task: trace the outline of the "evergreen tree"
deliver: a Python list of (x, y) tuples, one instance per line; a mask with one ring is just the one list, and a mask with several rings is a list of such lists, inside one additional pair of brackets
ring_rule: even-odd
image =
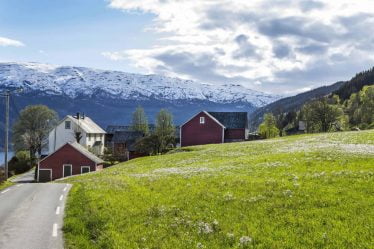
[(148, 134), (149, 132), (149, 128), (148, 121), (143, 108), (140, 106), (138, 106), (133, 114), (132, 126), (132, 130), (141, 132), (144, 134)]

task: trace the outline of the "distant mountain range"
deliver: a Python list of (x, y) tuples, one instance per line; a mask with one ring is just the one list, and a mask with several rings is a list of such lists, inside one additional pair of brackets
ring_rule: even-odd
[[(12, 97), (11, 106), (11, 118), (13, 123), (21, 109), (28, 105), (35, 104), (44, 104), (57, 111), (60, 117), (78, 112), (84, 112), (104, 128), (111, 124), (130, 124), (132, 112), (139, 105), (143, 106), (152, 123), (155, 115), (161, 108), (166, 108), (173, 113), (176, 125), (182, 123), (195, 113), (201, 110), (220, 111), (244, 111), (251, 112), (280, 98), (280, 96), (275, 96), (252, 90), (237, 84), (215, 85), (155, 75), (143, 75), (126, 73), (117, 71), (99, 70), (81, 67), (58, 66), (38, 63), (0, 63), (0, 92), (5, 89), (23, 88), (23, 92)], [(2, 136), (4, 125), (0, 117), (0, 136)], [(0, 101), (0, 110), (4, 109), (4, 102)]]

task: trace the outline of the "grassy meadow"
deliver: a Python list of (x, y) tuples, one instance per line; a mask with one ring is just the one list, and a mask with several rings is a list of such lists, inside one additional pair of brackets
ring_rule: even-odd
[(142, 158), (123, 163), (100, 172), (69, 178), (64, 181), (74, 184), (68, 198), (64, 228), (66, 248), (169, 248), (345, 248), (374, 248), (374, 130), (367, 131), (304, 135), (249, 142), (191, 147), (180, 149), (166, 155)]

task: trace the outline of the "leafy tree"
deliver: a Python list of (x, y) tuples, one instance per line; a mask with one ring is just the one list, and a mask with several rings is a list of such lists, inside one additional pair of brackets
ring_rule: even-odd
[(270, 138), (278, 136), (279, 132), (279, 130), (276, 126), (276, 120), (272, 113), (266, 113), (264, 116), (264, 121), (260, 124), (259, 129), (259, 134), (264, 138)]
[(144, 153), (150, 155), (154, 155), (160, 153), (160, 146), (159, 137), (155, 134), (151, 134), (151, 135), (144, 137), (140, 139), (135, 142), (134, 146), (137, 152)]
[(143, 133), (144, 134), (148, 134), (149, 132), (149, 128), (148, 121), (143, 108), (140, 106), (138, 106), (133, 114), (132, 123), (132, 128), (134, 131), (138, 131)]
[(40, 157), (43, 143), (47, 138), (49, 132), (55, 125), (57, 123), (58, 117), (56, 112), (43, 105), (35, 105), (33, 106), (28, 106), (22, 110), (18, 119), (14, 125), (13, 130), (13, 137), (14, 147), (16, 151), (24, 150), (28, 150), (30, 156), (31, 164), (35, 163), (36, 155), (38, 153)]
[(171, 113), (164, 109), (161, 109), (156, 118), (156, 124), (155, 135), (158, 137), (159, 141), (159, 153), (162, 153), (166, 151), (170, 148), (174, 146), (175, 142), (175, 127), (173, 123), (173, 117)]
[(307, 124), (308, 132), (327, 132), (336, 129), (340, 130), (342, 126), (340, 122), (342, 117), (344, 114), (340, 106), (338, 105), (329, 105), (327, 98), (321, 98), (323, 99), (316, 100), (306, 104), (303, 108), (303, 112), (305, 113)]

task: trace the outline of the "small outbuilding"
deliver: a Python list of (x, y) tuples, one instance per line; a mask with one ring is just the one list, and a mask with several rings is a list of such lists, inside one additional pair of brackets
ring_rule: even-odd
[(247, 112), (212, 112), (202, 111), (191, 118), (180, 127), (180, 139), (182, 147), (187, 146), (230, 142), (245, 141), (248, 137), (248, 116)]
[(93, 171), (97, 171), (103, 169), (103, 165), (104, 161), (89, 151), (81, 145), (76, 142), (69, 142), (59, 148), (54, 152), (40, 161), (38, 165), (38, 169), (37, 182), (46, 182), (65, 177), (87, 173)]

